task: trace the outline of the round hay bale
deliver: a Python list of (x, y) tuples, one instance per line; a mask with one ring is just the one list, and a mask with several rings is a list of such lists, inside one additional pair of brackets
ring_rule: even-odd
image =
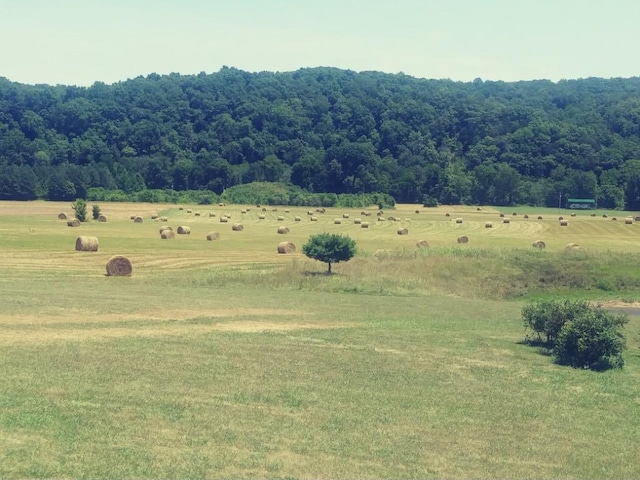
[(220, 208), (221, 207), (225, 207), (227, 205), (224, 203), (219, 203)]
[(403, 229), (398, 229), (397, 232), (398, 235), (407, 235), (409, 233), (407, 228), (401, 228)]
[(186, 226), (178, 226), (177, 230), (177, 234), (182, 235), (190, 235), (191, 232), (190, 227)]
[(465, 244), (469, 242), (469, 238), (465, 235), (464, 235), (457, 237), (457, 243), (461, 244)]
[(265, 212), (267, 211), (267, 208), (266, 207), (262, 207), (262, 210), (260, 211)]
[(100, 214), (98, 218), (98, 222), (102, 223), (106, 223), (108, 220), (106, 216), (102, 214)]
[(251, 208), (248, 207), (245, 209), (247, 213), (251, 211)]
[(162, 216), (161, 218), (160, 216), (160, 221), (165, 222), (169, 221), (168, 220), (168, 217), (164, 216)]
[(416, 214), (420, 214), (420, 210), (417, 209), (413, 212)]
[(215, 212), (209, 212), (208, 215), (210, 217), (214, 217), (216, 216)]
[(378, 211), (376, 215), (379, 217), (382, 217), (384, 214), (384, 212), (382, 211)]
[(191, 214), (192, 213), (192, 209), (188, 209), (187, 208), (186, 213)]
[(195, 214), (193, 215), (197, 216), (201, 216), (201, 213), (198, 211), (197, 211), (193, 213)]
[(299, 216), (295, 216), (294, 219), (294, 221), (298, 222), (301, 221), (301, 217)]
[(450, 213), (445, 213), (445, 217), (450, 217)]
[(538, 220), (542, 220), (543, 218), (540, 214), (537, 218)]
[(315, 213), (311, 210), (308, 210), (307, 213), (308, 216), (311, 216)]
[(67, 226), (70, 227), (79, 227), (80, 225), (80, 221), (76, 218), (72, 218), (74, 219), (69, 219), (67, 222)]
[(185, 207), (181, 206), (177, 208), (181, 211), (185, 209), (183, 208)]
[(173, 229), (172, 227), (168, 225), (163, 225), (165, 226), (160, 227), (159, 232), (161, 234), (165, 231), (173, 231)]
[(504, 224), (508, 224), (510, 223), (510, 219), (508, 218), (504, 218), (503, 221)]
[(136, 218), (136, 215), (130, 215), (130, 219), (133, 220)]
[(416, 245), (417, 248), (428, 248), (429, 246), (429, 245), (428, 241), (424, 240), (421, 240), (417, 242)]
[(347, 219), (351, 218), (350, 217), (350, 215), (346, 213), (345, 212), (342, 216), (342, 218)]
[(617, 221), (617, 218), (616, 217), (612, 217), (611, 220), (613, 221)]
[(527, 215), (526, 213), (524, 216), (525, 219), (528, 219), (529, 217), (528, 213)]
[(282, 216), (278, 216), (277, 219), (277, 221), (284, 221), (284, 217)]
[(279, 234), (288, 234), (290, 231), (288, 227), (283, 226), (279, 226), (277, 232)]
[(341, 224), (342, 222), (340, 218), (336, 218), (335, 220), (334, 218), (334, 224)]
[(513, 216), (517, 216), (517, 212), (513, 212), (512, 215)]
[(640, 216), (634, 216), (633, 219), (635, 221), (640, 221)]
[(500, 218), (501, 218), (505, 217), (504, 213), (501, 213), (499, 214)]
[(143, 223), (143, 218), (140, 216), (136, 216), (134, 219), (134, 223)]
[(576, 217), (576, 213), (571, 213), (570, 217), (571, 216), (572, 217)]
[(131, 276), (132, 272), (132, 265), (129, 259), (123, 256), (115, 256), (110, 258), (106, 266), (106, 276)]
[(558, 219), (560, 221), (564, 220), (564, 217), (563, 216), (559, 216)]
[(318, 221), (318, 217), (314, 216), (311, 216), (310, 218), (310, 222), (311, 221), (313, 222)]
[(296, 251), (296, 247), (294, 243), (290, 242), (280, 242), (277, 247), (277, 252), (280, 254), (286, 254), (295, 253)]
[(263, 214), (260, 214), (258, 218), (262, 220), (266, 218), (267, 217)]
[(391, 221), (396, 221), (396, 217), (392, 216), (390, 216), (386, 218), (388, 219), (386, 220)]
[(372, 213), (370, 212), (366, 212), (364, 216), (367, 216), (368, 217), (372, 215)]
[(226, 216), (221, 216), (219, 219), (220, 223), (228, 223), (228, 220)]
[(365, 228), (368, 229), (370, 224), (368, 223), (370, 222), (362, 222), (361, 224), (361, 228)]
[(78, 251), (92, 251), (90, 252), (98, 251), (99, 243), (98, 238), (91, 236), (80, 236), (76, 238), (75, 246), (75, 250)]
[(607, 214), (603, 214), (602, 216), (603, 218), (607, 218), (609, 216)]
[(284, 213), (290, 213), (290, 209), (286, 209), (285, 208)]
[(246, 214), (246, 209), (242, 209), (240, 213), (242, 214)]
[(57, 218), (60, 220), (67, 220), (67, 214), (64, 212), (60, 212), (62, 213), (59, 213)]
[(590, 215), (591, 217), (595, 217), (597, 215), (595, 213), (591, 213)]
[(456, 218), (455, 221), (456, 224), (461, 224), (463, 223), (463, 219), (461, 218)]
[(383, 222), (387, 220), (383, 217), (381, 216), (377, 218), (378, 223), (379, 222)]
[(480, 211), (482, 210), (481, 207), (476, 207), (478, 208), (475, 210)]
[(580, 250), (581, 248), (579, 244), (575, 243), (569, 243), (565, 245), (565, 251), (573, 251)]
[(354, 218), (354, 224), (361, 224), (362, 222), (363, 221), (359, 218)]
[(243, 231), (244, 227), (243, 225), (239, 223), (236, 223), (232, 225), (232, 230), (235, 231)]
[(156, 213), (155, 213), (151, 215), (151, 219), (154, 220), (156, 220), (158, 218), (158, 214)]
[(633, 224), (633, 219), (631, 218), (625, 218), (625, 224), (629, 225)]
[(228, 219), (231, 219), (232, 218), (231, 214), (227, 214), (229, 213), (223, 215)]
[(561, 220), (560, 222), (560, 226), (568, 226), (568, 221), (566, 220)]
[(366, 216), (367, 212), (365, 211), (361, 211), (360, 214), (362, 216)]
[(546, 245), (544, 241), (540, 240), (536, 240), (532, 245), (533, 248), (539, 249), (541, 250), (546, 248)]
[(175, 237), (175, 232), (172, 230), (163, 230), (160, 235), (161, 239), (174, 239)]
[(272, 209), (273, 213), (274, 212), (278, 211), (278, 209), (279, 208), (275, 207), (273, 208)]
[(220, 235), (219, 232), (213, 231), (211, 232), (209, 232), (206, 236), (206, 240), (209, 241), (213, 241), (218, 240), (220, 239)]
[(485, 228), (492, 228), (493, 226), (492, 222), (486, 222), (485, 224)]

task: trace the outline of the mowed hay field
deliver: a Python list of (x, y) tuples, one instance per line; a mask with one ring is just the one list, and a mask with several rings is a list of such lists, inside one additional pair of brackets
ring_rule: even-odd
[[(67, 203), (0, 201), (0, 477), (206, 478), (640, 478), (636, 438), (640, 425), (640, 321), (633, 315), (628, 326), (624, 370), (598, 373), (561, 367), (525, 343), (520, 311), (533, 273), (513, 271), (522, 263), (547, 276), (554, 263), (577, 272), (588, 267), (623, 290), (579, 287), (579, 294), (631, 307), (640, 299), (634, 278), (640, 253), (640, 222), (625, 225), (626, 212), (577, 212), (551, 210), (442, 207), (433, 210), (406, 204), (384, 212), (385, 221), (377, 221), (376, 209), (330, 209), (307, 216), (308, 207), (205, 206), (98, 203), (108, 222), (92, 221), (73, 228), (57, 218), (59, 212), (73, 213)], [(334, 265), (335, 276), (322, 275), (327, 266), (306, 259), (300, 250), (310, 235), (326, 231), (347, 234), (357, 241), (359, 254), (349, 263)], [(115, 255), (125, 255), (133, 265), (132, 277), (107, 277), (104, 265)], [(74, 251), (75, 239), (81, 235), (99, 238), (98, 252)], [(158, 231), (162, 225), (190, 227), (190, 234), (162, 240)], [(280, 241), (294, 242), (296, 254), (278, 254), (277, 248)], [(579, 243), (581, 251), (564, 252), (566, 243)], [(530, 247), (536, 239), (546, 242), (543, 252)], [(520, 282), (521, 296), (513, 296), (513, 282)], [(213, 230), (221, 235), (217, 241), (205, 239)], [(416, 249), (418, 240), (427, 240), (429, 248)], [(461, 234), (469, 237), (468, 244), (456, 243)], [(568, 226), (559, 226), (558, 215), (566, 217)], [(228, 223), (220, 223), (220, 215), (231, 215)], [(242, 223), (242, 231), (231, 230), (234, 223)], [(570, 285), (559, 294), (573, 295)], [(370, 223), (364, 229), (354, 219)]]

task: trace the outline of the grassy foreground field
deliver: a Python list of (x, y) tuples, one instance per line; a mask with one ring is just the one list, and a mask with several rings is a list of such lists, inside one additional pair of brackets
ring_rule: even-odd
[[(580, 213), (559, 227), (557, 210), (505, 210), (506, 225), (496, 209), (468, 207), (425, 209), (402, 205), (385, 213), (385, 222), (350, 209), (329, 210), (312, 223), (306, 208), (251, 209), (243, 215), (241, 206), (165, 206), (138, 204), (100, 204), (108, 223), (91, 222), (72, 229), (56, 218), (59, 211), (71, 212), (67, 203), (0, 203), (0, 477), (184, 478), (188, 477), (331, 478), (638, 478), (637, 433), (640, 427), (640, 318), (633, 316), (627, 328), (626, 369), (601, 373), (563, 368), (522, 342), (521, 300), (543, 296), (579, 296), (633, 307), (640, 298), (640, 221), (626, 226), (622, 212)], [(360, 253), (351, 262), (335, 265), (336, 276), (321, 275), (326, 266), (308, 260), (298, 252), (309, 235), (324, 231), (344, 233), (357, 240)], [(105, 277), (105, 265), (111, 255), (130, 257), (134, 268), (132, 277)], [(169, 226), (189, 225), (192, 234), (161, 241), (152, 214), (167, 216)], [(75, 252), (77, 235), (96, 235), (100, 241), (99, 252)], [(278, 255), (275, 246), (286, 239), (299, 246), (296, 255)], [(565, 243), (580, 243), (582, 251), (564, 252)], [(531, 242), (544, 239), (546, 250), (533, 251)], [(208, 242), (205, 235), (218, 230), (221, 240)], [(281, 224), (292, 229), (286, 236), (275, 233)], [(417, 240), (428, 240), (429, 249), (416, 249)], [(134, 213), (145, 217), (140, 225), (129, 220)], [(367, 230), (354, 223), (356, 217), (371, 224)], [(244, 231), (231, 231), (234, 222), (243, 222)], [(218, 222), (223, 213), (232, 215), (228, 224)], [(462, 234), (469, 236), (469, 244), (455, 243)], [(397, 235), (397, 229), (407, 227), (408, 235)]]

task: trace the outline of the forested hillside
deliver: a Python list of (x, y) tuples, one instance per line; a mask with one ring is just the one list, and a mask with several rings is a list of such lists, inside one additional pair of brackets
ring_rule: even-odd
[(257, 181), (290, 183), (312, 192), (351, 193), (387, 192), (400, 202), (438, 201), (444, 203), (557, 205), (566, 196), (598, 198), (599, 207), (640, 209), (640, 78), (606, 80), (595, 78), (565, 81), (487, 82), (479, 79), (471, 83), (418, 79), (401, 74), (364, 73), (328, 68), (303, 69), (287, 73), (250, 73), (226, 67), (213, 74), (185, 75), (151, 75), (109, 85), (95, 83), (92, 87), (24, 85), (0, 78), (0, 198), (69, 200), (86, 196), (88, 189), (97, 187), (129, 193), (149, 189), (208, 190), (220, 193), (227, 187)]

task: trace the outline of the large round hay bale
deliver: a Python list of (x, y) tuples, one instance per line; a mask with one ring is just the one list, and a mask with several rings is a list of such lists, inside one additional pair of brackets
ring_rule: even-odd
[(162, 225), (164, 226), (160, 227), (159, 232), (161, 234), (165, 231), (173, 231), (173, 228), (171, 226), (167, 225)]
[(151, 219), (154, 220), (158, 219), (158, 214), (156, 213), (152, 214), (151, 215)]
[(336, 218), (335, 220), (334, 218), (334, 224), (341, 224), (342, 222), (340, 218)]
[(286, 254), (295, 253), (296, 251), (296, 247), (294, 243), (290, 242), (280, 242), (277, 247), (277, 252), (280, 254)]
[(532, 245), (533, 248), (540, 249), (540, 250), (545, 249), (546, 245), (544, 241), (540, 240), (536, 240)]
[(524, 219), (528, 219), (529, 217), (528, 213), (527, 215), (526, 213), (524, 216)]
[(162, 239), (174, 239), (175, 237), (175, 232), (172, 230), (165, 230), (160, 233), (161, 240)]
[(308, 216), (313, 216), (314, 213), (313, 210), (308, 210), (307, 213)]
[(79, 227), (80, 225), (80, 221), (76, 218), (71, 219), (67, 220), (67, 226), (70, 227)]
[(193, 215), (197, 216), (201, 216), (201, 213), (198, 211), (197, 211), (193, 213), (195, 214)]
[(568, 221), (566, 220), (561, 220), (560, 222), (560, 226), (568, 226)]
[(387, 220), (382, 216), (378, 216), (380, 217), (377, 217), (377, 221), (379, 222), (383, 222)]
[(510, 219), (508, 218), (503, 218), (503, 224), (508, 224), (510, 223)]
[(143, 223), (143, 218), (140, 216), (136, 216), (134, 219), (134, 223)]
[(538, 216), (537, 217), (538, 220), (542, 220), (544, 218), (540, 215)]
[(232, 215), (228, 213), (223, 215), (228, 219), (231, 219), (232, 217)]
[(609, 216), (607, 214), (603, 214), (602, 216), (603, 218), (607, 218)]
[(456, 224), (461, 224), (463, 223), (463, 219), (461, 218), (456, 218), (455, 221)]
[(450, 217), (450, 213), (446, 212), (448, 213), (445, 213), (445, 217)]
[(178, 234), (181, 235), (190, 235), (191, 231), (189, 226), (178, 226), (177, 231)]
[(385, 214), (384, 213), (383, 211), (379, 211), (375, 214), (379, 217), (381, 217)]
[(408, 233), (409, 233), (407, 228), (401, 228), (403, 229), (398, 229), (397, 232), (398, 235), (408, 235)]
[(351, 216), (347, 213), (344, 213), (342, 216), (342, 218), (347, 219), (351, 218), (349, 217)]
[(313, 222), (318, 221), (318, 217), (314, 216), (311, 216), (310, 218), (310, 222), (311, 221)]
[(266, 207), (262, 207), (261, 211), (264, 212), (268, 211), (267, 210), (267, 208)]
[(464, 244), (468, 243), (469, 242), (469, 238), (465, 235), (462, 235), (457, 238), (457, 243)]
[(576, 217), (577, 214), (575, 213), (571, 213), (570, 217), (571, 216), (572, 217)]
[(284, 216), (278, 216), (277, 219), (277, 221), (284, 221)]
[(289, 232), (290, 231), (288, 227), (283, 226), (279, 226), (277, 230), (277, 233), (280, 234), (288, 234)]
[(187, 213), (189, 214), (192, 213), (192, 209), (187, 209), (186, 212)]
[(361, 224), (362, 222), (363, 221), (359, 218), (354, 218), (354, 224)]
[(97, 237), (89, 236), (80, 236), (76, 238), (75, 247), (75, 251), (98, 251), (99, 242)]
[(228, 220), (226, 216), (221, 216), (219, 219), (220, 223), (228, 223)]
[(633, 219), (635, 221), (640, 221), (640, 216), (634, 216)]
[(493, 226), (492, 222), (486, 222), (485, 224), (485, 228), (492, 228)]
[(163, 222), (168, 222), (168, 217), (164, 216), (162, 216), (161, 218), (160, 216), (160, 221)]
[(429, 245), (428, 241), (424, 240), (421, 240), (417, 242), (416, 245), (417, 248), (428, 248), (429, 246)]
[(558, 219), (560, 221), (564, 220), (564, 217), (563, 216), (559, 216)]
[(246, 214), (246, 212), (247, 214), (246, 209), (242, 209), (240, 213), (242, 214)]
[(386, 218), (388, 219), (386, 220), (391, 221), (396, 221), (396, 217), (394, 216), (390, 216)]
[(223, 202), (219, 203), (220, 208), (221, 207), (225, 207), (226, 205), (226, 203), (221, 203)]
[(58, 214), (58, 219), (63, 220), (67, 220), (67, 218), (68, 218), (66, 213), (64, 212), (62, 212)]
[(137, 215), (133, 214), (131, 215), (130, 216), (130, 220), (133, 220), (137, 217), (135, 216)]
[(286, 213), (290, 213), (290, 209), (285, 209), (284, 212)]
[(362, 222), (361, 224), (361, 228), (369, 228), (370, 225), (369, 222)]
[(517, 212), (513, 212), (512, 214), (513, 216), (517, 216)]
[(294, 219), (294, 221), (298, 222), (301, 221), (301, 217), (299, 216), (295, 216)]
[(178, 208), (180, 211), (184, 210), (184, 207), (183, 206), (179, 206)]
[(107, 217), (105, 215), (101, 214), (100, 214), (98, 218), (98, 222), (104, 223), (108, 221)]
[(625, 218), (625, 224), (629, 225), (633, 224), (633, 219), (631, 218)]
[(236, 223), (232, 225), (232, 230), (235, 231), (243, 231), (244, 227), (243, 225), (239, 223)]
[(209, 241), (213, 241), (218, 240), (220, 239), (220, 235), (219, 232), (213, 231), (211, 232), (209, 232), (206, 236), (206, 240)]
[(106, 276), (131, 276), (132, 272), (132, 265), (129, 259), (123, 256), (115, 256), (110, 258), (106, 266)]
[(617, 221), (617, 218), (616, 217), (612, 217), (611, 220), (613, 221)]
[(420, 214), (420, 210), (417, 209), (413, 212), (416, 214)]
[(576, 251), (581, 249), (580, 245), (576, 243), (569, 243), (565, 245), (565, 250), (568, 251)]
[(263, 214), (259, 214), (259, 217), (257, 217), (261, 220), (265, 219), (267, 217)]
[(209, 217), (212, 218), (216, 216), (215, 212), (211, 212), (211, 210), (208, 214)]
[(501, 213), (499, 214), (500, 218), (504, 218), (505, 217), (504, 213)]

